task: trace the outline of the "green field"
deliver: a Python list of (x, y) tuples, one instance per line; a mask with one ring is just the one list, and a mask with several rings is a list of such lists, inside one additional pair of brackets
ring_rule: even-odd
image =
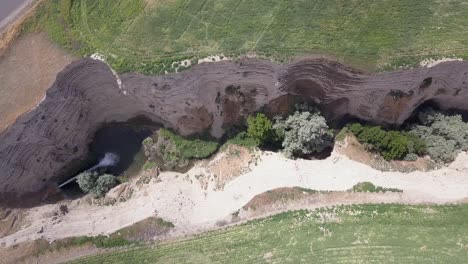
[(363, 205), (356, 205), (323, 209), (311, 212), (307, 211), (290, 212), (219, 231), (214, 231), (188, 240), (151, 246), (137, 247), (85, 258), (72, 263), (225, 263), (465, 263), (468, 258), (468, 205), (450, 206)]
[(423, 58), (457, 57), (468, 58), (468, 2), (461, 0), (304, 0), (293, 1), (283, 0), (119, 0), (107, 1), (85, 0), (51, 0), (39, 10), (35, 20), (26, 28), (47, 31), (54, 40), (78, 54), (87, 55), (98, 52), (106, 56), (118, 71), (134, 70), (150, 74), (161, 73), (165, 70), (172, 71), (171, 62), (222, 53), (235, 56), (252, 52), (281, 62), (295, 56), (306, 55), (326, 55), (367, 70), (376, 71), (390, 69), (404, 65), (417, 65)]

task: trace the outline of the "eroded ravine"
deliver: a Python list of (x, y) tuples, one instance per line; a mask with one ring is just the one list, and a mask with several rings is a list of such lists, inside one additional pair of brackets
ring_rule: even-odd
[(272, 114), (286, 111), (299, 100), (318, 102), (329, 121), (338, 121), (344, 117), (350, 116), (381, 124), (402, 124), (418, 106), (429, 101), (436, 104), (442, 109), (468, 110), (468, 62), (446, 62), (430, 68), (407, 70), (368, 76), (336, 62), (320, 59), (301, 60), (287, 65), (277, 65), (270, 62), (244, 58), (238, 62), (228, 61), (201, 64), (181, 73), (150, 77), (135, 73), (124, 74), (120, 76), (122, 83), (120, 88), (112, 71), (105, 63), (91, 59), (82, 59), (72, 63), (59, 73), (53, 86), (48, 90), (45, 100), (33, 110), (20, 116), (0, 137), (0, 198), (4, 203), (20, 197), (34, 197), (34, 202), (40, 202), (40, 197), (47, 193), (47, 186), (53, 187), (68, 176), (66, 172), (72, 163), (84, 159), (89, 151), (88, 147), (98, 129), (108, 122), (124, 122), (134, 117), (143, 115), (154, 122), (174, 129), (184, 135), (207, 132), (216, 137), (220, 137), (226, 129), (243, 121), (248, 114), (260, 110)]

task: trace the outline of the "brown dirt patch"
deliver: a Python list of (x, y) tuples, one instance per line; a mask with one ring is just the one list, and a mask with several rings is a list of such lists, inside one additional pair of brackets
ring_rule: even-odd
[(0, 208), (0, 238), (3, 237), (7, 236), (16, 232), (20, 230), (20, 226), (23, 224), (24, 220), (24, 214), (21, 210), (17, 209)]
[(415, 161), (388, 161), (384, 159), (379, 154), (370, 152), (358, 141), (354, 135), (348, 134), (345, 139), (341, 144), (337, 144), (336, 147), (338, 153), (342, 154), (348, 157), (349, 159), (366, 164), (376, 169), (383, 171), (398, 171), (402, 172), (421, 171), (428, 171), (432, 169), (436, 168), (435, 163), (428, 158), (419, 158)]
[(136, 223), (128, 227), (122, 229), (116, 232), (111, 236), (116, 237), (122, 237), (128, 240), (141, 241), (150, 241), (156, 239), (160, 239), (166, 235), (174, 226), (171, 222), (169, 222), (157, 217), (150, 217), (146, 219)]
[(4, 130), (8, 125), (12, 124), (17, 117), (37, 105), (45, 95), (46, 91), (53, 83), (58, 72), (73, 60), (72, 56), (68, 54), (50, 41), (45, 33), (30, 33), (22, 36), (15, 40), (3, 57), (0, 58), (0, 114), (0, 131)]
[(278, 204), (284, 205), (292, 201), (303, 199), (308, 196), (313, 195), (318, 193), (317, 191), (298, 187), (289, 188), (285, 187), (283, 188), (279, 188), (265, 192), (256, 196), (245, 205), (242, 209), (247, 210), (255, 210), (262, 207), (271, 206)]
[(223, 190), (226, 184), (239, 176), (251, 171), (249, 168), (251, 164), (256, 162), (257, 158), (255, 151), (246, 147), (235, 145), (228, 145), (226, 149), (216, 154), (213, 159), (203, 162), (200, 166), (206, 169), (209, 175), (203, 175), (203, 177), (196, 177), (200, 182), (202, 186), (207, 186), (208, 182), (214, 181), (216, 190)]

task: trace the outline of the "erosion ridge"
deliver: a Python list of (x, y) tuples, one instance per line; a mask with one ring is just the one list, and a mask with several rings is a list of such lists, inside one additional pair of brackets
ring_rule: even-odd
[(336, 62), (320, 59), (306, 59), (285, 65), (277, 65), (270, 62), (253, 59), (200, 64), (180, 73), (151, 77), (136, 73), (120, 75), (121, 85), (106, 63), (88, 58), (73, 62), (57, 75), (56, 81), (48, 91), (45, 99), (35, 108), (19, 117), (16, 122), (0, 135), (0, 199), (5, 202), (12, 201), (19, 197), (37, 197), (46, 193), (47, 186), (52, 186), (70, 176), (66, 174), (70, 167), (83, 161), (88, 153), (88, 144), (92, 141), (94, 134), (103, 124), (113, 121), (126, 121), (135, 116), (142, 115), (186, 135), (207, 132), (219, 138), (229, 126), (238, 124), (249, 114), (260, 109), (272, 115), (288, 110), (297, 100), (309, 100), (318, 103), (329, 120), (338, 120), (347, 115), (382, 124), (402, 124), (418, 106), (429, 100), (443, 109), (468, 110), (468, 62), (446, 62), (433, 67), (399, 71), (369, 76)]

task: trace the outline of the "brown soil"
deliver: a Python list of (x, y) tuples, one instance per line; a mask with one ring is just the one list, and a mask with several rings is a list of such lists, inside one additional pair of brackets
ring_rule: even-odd
[(348, 134), (343, 142), (338, 144), (336, 150), (337, 148), (338, 153), (342, 154), (346, 156), (352, 160), (366, 164), (376, 169), (384, 171), (392, 171), (409, 172), (418, 170), (419, 171), (428, 171), (435, 168), (436, 166), (433, 161), (428, 158), (419, 158), (415, 161), (387, 161), (377, 154), (369, 152), (356, 138), (354, 135)]
[(313, 190), (296, 187), (291, 188), (286, 187), (282, 188), (279, 188), (272, 190), (266, 192), (256, 196), (245, 205), (242, 209), (247, 210), (255, 210), (266, 206), (270, 206), (279, 205), (283, 206), (293, 201), (299, 200), (317, 194), (318, 192)]
[(246, 147), (235, 145), (228, 145), (226, 149), (216, 155), (213, 159), (203, 162), (200, 166), (206, 169), (209, 175), (202, 175), (205, 177), (197, 177), (197, 178), (202, 186), (207, 187), (210, 181), (214, 181), (216, 190), (223, 190), (225, 185), (237, 177), (248, 172), (250, 164), (255, 163), (257, 158), (254, 151)]
[(13, 123), (18, 116), (36, 106), (45, 95), (46, 91), (53, 83), (58, 72), (73, 60), (73, 57), (68, 54), (50, 41), (44, 33), (31, 33), (20, 37), (12, 43), (11, 47), (0, 59), (0, 114), (0, 132)]
[(20, 210), (22, 209), (14, 209), (0, 208), (0, 238), (3, 237), (7, 236), (16, 232), (19, 230), (21, 225), (24, 224), (24, 213)]

